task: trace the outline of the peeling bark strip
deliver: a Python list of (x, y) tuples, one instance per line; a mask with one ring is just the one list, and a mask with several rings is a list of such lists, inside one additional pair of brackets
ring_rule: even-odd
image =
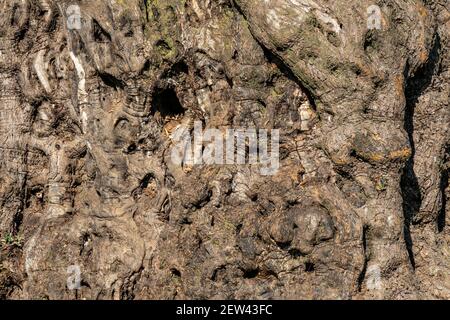
[(45, 50), (42, 50), (38, 52), (38, 53), (34, 64), (35, 70), (40, 81), (43, 87), (47, 93), (51, 93), (51, 90), (47, 76), (45, 72), (46, 66), (44, 66), (44, 62), (43, 60), (45, 52)]
[[(93, 1), (13, 0), (0, 2), (0, 203), (0, 298), (97, 299), (450, 299), (449, 213), (450, 77), (449, 68), (450, 8), (446, 0), (336, 1), (314, 0), (164, 0)], [(238, 161), (228, 155), (220, 162), (211, 146), (197, 145), (196, 153), (214, 162), (172, 162), (179, 128), (190, 138), (200, 126), (210, 143), (220, 135), (224, 148), (236, 148), (222, 135), (236, 131), (242, 136)], [(274, 147), (279, 151), (277, 170), (262, 176), (253, 156)], [(255, 134), (261, 132), (280, 132), (275, 142)], [(208, 310), (185, 310), (179, 312), (207, 314)]]
[(79, 111), (83, 128), (83, 132), (86, 132), (88, 118), (87, 113), (85, 109), (88, 102), (88, 95), (85, 86), (86, 86), (85, 73), (84, 69), (80, 61), (73, 52), (70, 52), (70, 57), (74, 63), (77, 74), (78, 83), (77, 90), (77, 98), (79, 105)]

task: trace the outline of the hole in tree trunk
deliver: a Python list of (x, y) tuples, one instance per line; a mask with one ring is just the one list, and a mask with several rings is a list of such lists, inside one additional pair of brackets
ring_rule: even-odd
[(180, 102), (175, 91), (170, 88), (167, 89), (159, 90), (155, 93), (153, 97), (151, 113), (154, 115), (159, 112), (162, 118), (173, 117), (179, 115), (183, 115), (185, 111)]

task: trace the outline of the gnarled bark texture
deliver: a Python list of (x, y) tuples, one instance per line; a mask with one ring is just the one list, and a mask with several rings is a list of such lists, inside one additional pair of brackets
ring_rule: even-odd
[[(450, 299), (450, 214), (449, 201), (450, 135), (449, 79), (450, 4), (445, 0), (336, 1), (314, 0), (112, 0), (106, 1), (0, 0), (0, 234), (3, 240), (0, 256), (0, 297), (14, 299), (278, 299)], [(182, 125), (191, 128), (198, 119), (208, 128), (239, 128), (280, 129), (280, 168), (275, 175), (263, 176), (254, 165), (213, 165), (175, 166), (171, 160), (172, 131)], [(381, 9), (381, 29), (368, 29), (368, 8), (375, 4)], [(80, 287), (71, 291), (67, 284), (69, 266), (79, 266), (81, 273)], [(80, 6), (80, 27), (74, 27), (71, 4)]]

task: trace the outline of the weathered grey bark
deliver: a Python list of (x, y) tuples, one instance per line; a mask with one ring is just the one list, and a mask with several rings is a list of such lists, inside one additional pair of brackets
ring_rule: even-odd
[[(305, 0), (241, 0), (91, 1), (78, 3), (82, 18), (81, 29), (69, 29), (67, 8), (74, 2), (45, 0), (35, 1), (0, 0), (0, 134), (1, 144), (0, 235), (22, 241), (4, 241), (0, 257), (0, 298), (172, 299), (177, 298), (284, 298), (397, 299), (450, 297), (448, 216), (450, 143), (449, 72), (450, 6), (446, 0), (339, 1)], [(206, 128), (244, 127), (281, 129), (281, 164), (274, 176), (262, 176), (257, 168), (249, 165), (176, 167), (170, 160), (171, 132), (182, 124), (191, 128), (195, 120), (202, 120)], [(382, 30), (367, 29), (367, 9), (375, 3), (382, 9)], [(81, 266), (81, 289), (67, 289), (67, 268), (73, 265)]]

